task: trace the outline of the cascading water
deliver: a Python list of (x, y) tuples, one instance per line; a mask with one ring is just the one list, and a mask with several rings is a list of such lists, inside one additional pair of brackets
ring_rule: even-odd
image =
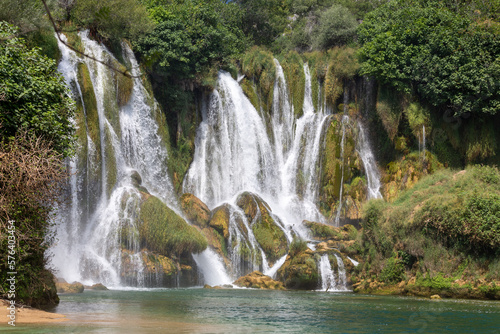
[(328, 254), (323, 254), (320, 259), (318, 266), (321, 277), (321, 291), (347, 291), (347, 281), (345, 269), (344, 264), (341, 257), (336, 254), (334, 254), (335, 259), (337, 263), (337, 276), (331, 266)]
[[(265, 123), (259, 113), (244, 94), (237, 81), (224, 71), (219, 74), (217, 89), (212, 93), (206, 106), (202, 111), (203, 120), (198, 130), (193, 161), (184, 181), (183, 190), (194, 194), (212, 208), (224, 203), (230, 206), (231, 218), (229, 226), (230, 240), (234, 240), (234, 247), (229, 247), (233, 275), (239, 275), (249, 270), (260, 269), (274, 275), (285, 259), (281, 259), (273, 266), (269, 265), (265, 255), (252, 233), (252, 227), (255, 222), (247, 220), (236, 205), (235, 200), (240, 192), (247, 191), (260, 195), (271, 207), (277, 221), (283, 222), (282, 228), (288, 240), (292, 241), (292, 232), (307, 239), (308, 233), (301, 223), (305, 219), (325, 222), (324, 218), (319, 212), (315, 203), (318, 191), (318, 175), (322, 134), (328, 119), (323, 110), (315, 111), (312, 102), (311, 78), (307, 64), (303, 65), (306, 78), (305, 95), (302, 118), (295, 119), (284, 74), (280, 64), (275, 59), (276, 73), (271, 120), (271, 127), (274, 141), (269, 139)], [(246, 259), (241, 257), (242, 252), (247, 255)], [(243, 225), (246, 232), (241, 231)]]
[[(53, 248), (53, 262), (58, 271), (58, 275), (69, 281), (77, 280), (85, 283), (100, 282), (109, 286), (128, 285), (144, 286), (149, 284), (146, 280), (158, 283), (156, 277), (145, 277), (143, 270), (144, 266), (139, 245), (137, 219), (143, 194), (135, 186), (142, 181), (142, 188), (159, 198), (177, 212), (177, 203), (167, 171), (167, 152), (160, 136), (154, 116), (158, 111), (154, 100), (147, 92), (138, 76), (138, 65), (128, 45), (122, 44), (124, 58), (132, 66), (133, 86), (128, 103), (121, 108), (116, 101), (116, 73), (104, 65), (87, 58), (80, 58), (60, 42), (60, 48), (63, 56), (58, 68), (73, 91), (73, 95), (82, 105), (78, 124), (79, 142), (78, 153), (68, 164), (72, 174), (69, 184), (71, 203), (60, 211), (58, 218), (58, 241)], [(89, 39), (86, 33), (79, 33), (86, 54), (107, 63), (118, 63), (107, 49), (96, 42)], [(95, 95), (97, 113), (94, 119), (84, 100), (84, 94)], [(86, 66), (89, 78), (86, 94), (80, 84)], [(131, 275), (124, 275), (124, 270)]]
[[(304, 63), (305, 86), (302, 116), (296, 119), (284, 73), (280, 63), (275, 59), (276, 71), (272, 106), (269, 117), (256, 110), (239, 85), (228, 73), (219, 72), (217, 89), (207, 98), (202, 108), (202, 121), (197, 131), (193, 161), (184, 179), (183, 190), (197, 196), (211, 208), (225, 206), (229, 214), (227, 257), (223, 258), (210, 249), (193, 256), (205, 282), (212, 285), (229, 283), (234, 279), (253, 270), (260, 270), (273, 277), (287, 257), (285, 252), (273, 257), (259, 242), (254, 228), (263, 220), (271, 221), (288, 245), (296, 235), (308, 241), (308, 230), (302, 223), (303, 219), (327, 223), (317, 206), (320, 183), (322, 150), (326, 131), (331, 122), (322, 94), (318, 91), (318, 110), (314, 109), (309, 68)], [(138, 65), (130, 48), (123, 43), (123, 58), (131, 66), (134, 77), (130, 97), (124, 105), (117, 103), (117, 74), (102, 64), (77, 56), (64, 46), (60, 45), (63, 56), (59, 68), (82, 108), (75, 122), (79, 128), (79, 154), (68, 163), (72, 176), (68, 185), (71, 201), (59, 214), (59, 242), (53, 249), (55, 266), (59, 269), (59, 275), (69, 281), (100, 282), (110, 286), (125, 285), (161, 285), (160, 276), (152, 277), (144, 271), (145, 265), (139, 243), (137, 222), (141, 204), (148, 192), (158, 198), (182, 216), (167, 171), (168, 155), (156, 121), (159, 110), (153, 97), (148, 94), (138, 76)], [(370, 198), (380, 196), (378, 174), (361, 125), (359, 150), (367, 175)], [(86, 53), (109, 63), (118, 63), (110, 52), (83, 33), (80, 37)], [(237, 200), (244, 192), (250, 192), (257, 204), (255, 216), (249, 217)], [(349, 120), (345, 115), (342, 119), (342, 172), (344, 163), (345, 128)], [(345, 273), (340, 271), (342, 259), (338, 258), (338, 279), (345, 287)], [(95, 101), (94, 111), (88, 102), (89, 86)], [(88, 69), (88, 82), (82, 84), (82, 68)], [(342, 201), (342, 178), (337, 222)]]
[(358, 151), (362, 160), (365, 172), (367, 178), (368, 190), (368, 199), (377, 198), (382, 198), (382, 194), (380, 192), (381, 183), (377, 165), (374, 157), (367, 137), (365, 131), (361, 122), (358, 122), (359, 135), (358, 144)]
[(345, 155), (344, 153), (345, 145), (346, 123), (348, 123), (349, 119), (347, 115), (342, 116), (342, 127), (341, 150), (341, 177), (339, 194), (339, 198), (338, 202), (336, 215), (335, 220), (335, 225), (339, 227), (342, 205), (342, 201), (343, 189), (344, 181)]

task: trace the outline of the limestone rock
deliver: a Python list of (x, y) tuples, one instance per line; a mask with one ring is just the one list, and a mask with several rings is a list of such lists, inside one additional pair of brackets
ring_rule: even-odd
[(210, 220), (208, 225), (218, 231), (226, 240), (229, 236), (229, 227), (230, 213), (228, 205), (225, 204), (216, 208), (212, 211)]
[(57, 292), (60, 293), (82, 293), (84, 290), (84, 285), (78, 282), (68, 283), (63, 283), (57, 282), (56, 284)]
[(265, 275), (258, 271), (255, 271), (245, 276), (241, 277), (232, 284), (242, 287), (264, 289), (283, 290), (285, 289), (282, 282), (274, 280), (270, 277)]
[(430, 296), (430, 299), (441, 299), (441, 297), (440, 296), (436, 294), (437, 295), (434, 295)]
[(282, 223), (272, 215), (269, 205), (265, 202), (257, 195), (248, 192), (244, 192), (237, 198), (237, 204), (245, 213), (251, 225), (251, 227), (257, 241), (263, 249), (270, 264), (272, 264), (287, 253), (289, 248), (286, 236), (282, 229), (283, 227)]
[(206, 204), (204, 203), (198, 198), (192, 194), (188, 193), (184, 193), (180, 198), (181, 206), (187, 218), (191, 223), (201, 227), (202, 228), (207, 227), (210, 219), (210, 211)]

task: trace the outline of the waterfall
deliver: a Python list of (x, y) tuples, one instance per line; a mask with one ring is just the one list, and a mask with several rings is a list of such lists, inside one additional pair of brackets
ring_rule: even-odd
[[(226, 253), (222, 259), (211, 249), (193, 256), (202, 279), (209, 285), (227, 284), (250, 271), (259, 270), (273, 277), (287, 258), (282, 252), (274, 254), (258, 242), (258, 224), (265, 218), (282, 236), (284, 248), (297, 236), (310, 241), (308, 229), (302, 224), (303, 220), (327, 223), (318, 207), (325, 136), (333, 118), (327, 109), (321, 90), (313, 98), (312, 79), (307, 63), (303, 64), (305, 83), (302, 117), (296, 118), (284, 70), (275, 59), (276, 70), (271, 111), (257, 110), (245, 95), (237, 80), (222, 70), (218, 75), (217, 88), (201, 102), (202, 120), (197, 130), (193, 160), (183, 182), (183, 191), (196, 195), (211, 209), (224, 205), (229, 215)], [(77, 280), (87, 284), (99, 282), (109, 286), (132, 285), (161, 285), (161, 275), (146, 270), (147, 255), (140, 245), (138, 219), (142, 202), (150, 195), (155, 196), (178, 214), (182, 215), (167, 169), (168, 153), (165, 145), (168, 139), (158, 124), (161, 112), (153, 96), (148, 93), (139, 77), (139, 67), (130, 46), (122, 43), (123, 59), (131, 67), (130, 92), (125, 102), (119, 103), (120, 75), (104, 65), (87, 58), (81, 58), (60, 43), (62, 58), (59, 67), (79, 107), (74, 122), (78, 129), (77, 155), (67, 162), (71, 177), (67, 187), (69, 202), (60, 209), (57, 218), (59, 240), (52, 249), (54, 264), (62, 277), (69, 281)], [(362, 128), (359, 124), (360, 134), (357, 147), (367, 175), (369, 198), (380, 197), (380, 182), (375, 162)], [(121, 64), (105, 47), (89, 38), (87, 33), (79, 33), (84, 52), (108, 64)], [(335, 222), (339, 222), (342, 205), (344, 170), (348, 158), (343, 147), (352, 142), (345, 132), (350, 119), (344, 114), (342, 121), (341, 158), (342, 162), (340, 194)], [(238, 199), (245, 191), (259, 201), (255, 215), (251, 216), (238, 205)], [(336, 286), (345, 286), (345, 270), (339, 257)], [(313, 99), (318, 99), (318, 110), (314, 108)], [(347, 108), (347, 91), (343, 109)]]
[(366, 134), (363, 126), (361, 122), (358, 122), (359, 135), (358, 144), (358, 153), (360, 154), (367, 179), (368, 189), (368, 199), (377, 198), (382, 198), (382, 194), (380, 192), (381, 183), (377, 165), (374, 157)]
[[(59, 47), (62, 53), (59, 70), (72, 90), (75, 99), (81, 103), (83, 109), (77, 113), (79, 140), (76, 156), (68, 162), (71, 177), (68, 189), (71, 201), (66, 208), (61, 208), (57, 218), (59, 239), (52, 249), (53, 261), (59, 275), (69, 281), (77, 280), (88, 284), (98, 282), (109, 286), (130, 285), (144, 286), (146, 279), (143, 270), (144, 266), (139, 244), (137, 220), (142, 194), (134, 185), (132, 177), (142, 179), (142, 187), (162, 200), (173, 209), (179, 212), (176, 198), (167, 171), (168, 154), (159, 134), (159, 128), (153, 116), (159, 111), (153, 98), (149, 95), (138, 77), (133, 79), (133, 86), (128, 103), (120, 107), (116, 101), (117, 92), (114, 83), (118, 74), (102, 64), (87, 58), (80, 58), (60, 42)], [(88, 38), (87, 32), (79, 33), (85, 53), (106, 63), (118, 63), (111, 53), (100, 44)], [(88, 68), (90, 82), (86, 82), (87, 88), (95, 97), (98, 121), (90, 118), (92, 112), (86, 104), (78, 76), (83, 67)], [(123, 57), (132, 67), (132, 75), (139, 76), (138, 64), (128, 45), (123, 43)], [(132, 276), (123, 278), (124, 262)]]
[(339, 191), (339, 197), (336, 216), (335, 219), (335, 226), (339, 226), (340, 221), (340, 217), (342, 206), (343, 185), (344, 181), (345, 156), (344, 152), (345, 146), (345, 128), (346, 124), (349, 120), (348, 116), (345, 114), (342, 118), (342, 126), (341, 149), (341, 179)]
[(340, 256), (334, 254), (337, 264), (338, 271), (337, 276), (331, 266), (328, 254), (323, 254), (320, 259), (318, 266), (321, 278), (321, 291), (348, 291), (347, 286), (347, 281), (345, 269), (344, 264)]

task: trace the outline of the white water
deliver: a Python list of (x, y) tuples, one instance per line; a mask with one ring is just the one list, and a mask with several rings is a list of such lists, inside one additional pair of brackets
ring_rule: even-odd
[(362, 160), (365, 171), (365, 174), (367, 178), (368, 190), (368, 199), (377, 198), (382, 198), (382, 194), (380, 192), (380, 187), (381, 187), (379, 171), (368, 140), (364, 128), (360, 122), (358, 122), (359, 135), (358, 142), (358, 152)]
[[(78, 281), (88, 284), (99, 282), (109, 286), (119, 286), (123, 284), (143, 286), (145, 280), (136, 224), (141, 196), (138, 190), (133, 187), (130, 176), (133, 171), (137, 171), (142, 179), (142, 185), (176, 211), (178, 210), (172, 184), (168, 176), (166, 164), (168, 158), (166, 148), (162, 145), (154, 115), (157, 111), (153, 98), (149, 96), (140, 79), (134, 79), (134, 88), (128, 104), (121, 109), (108, 100), (116, 94), (112, 90), (113, 76), (117, 74), (104, 65), (85, 58), (81, 59), (62, 44), (58, 44), (63, 54), (59, 69), (73, 90), (75, 99), (83, 99), (76, 75), (78, 62), (84, 62), (88, 67), (97, 103), (100, 147), (96, 147), (88, 134), (86, 167), (83, 171), (76, 168), (82, 164), (78, 155), (68, 162), (72, 174), (70, 182), (71, 202), (66, 210), (61, 210), (56, 220), (58, 224), (58, 241), (51, 250), (54, 255), (53, 263), (58, 271), (57, 275), (69, 281)], [(110, 61), (115, 58), (101, 45), (89, 39), (86, 33), (79, 33), (85, 53), (103, 61)], [(133, 66), (132, 75), (139, 74), (136, 60), (128, 45), (123, 44), (125, 59)], [(123, 261), (127, 258), (135, 277), (131, 281), (122, 279)], [(119, 128), (114, 128), (107, 116), (112, 115), (119, 119)], [(108, 184), (108, 173), (116, 173), (116, 184)], [(131, 254), (122, 254), (122, 244), (126, 244)], [(120, 233), (125, 227), (128, 233)], [(99, 149), (101, 153), (100, 158), (96, 154)]]
[[(256, 263), (262, 262), (261, 268), (266, 272), (275, 273), (281, 263), (270, 266), (251, 231), (252, 222), (248, 222), (244, 216), (234, 204), (235, 199), (240, 192), (247, 191), (257, 194), (269, 204), (276, 220), (283, 223), (282, 229), (290, 242), (292, 238), (291, 231), (304, 238), (308, 238), (307, 229), (301, 224), (304, 219), (325, 222), (325, 218), (320, 214), (316, 205), (319, 179), (318, 175), (322, 137), (327, 119), (323, 111), (314, 111), (311, 92), (311, 79), (307, 65), (303, 65), (306, 78), (305, 96), (302, 117), (295, 119), (284, 74), (280, 64), (275, 60), (277, 77), (274, 85), (273, 106), (271, 118), (272, 141), (268, 134), (265, 122), (259, 113), (250, 102), (237, 82), (226, 72), (219, 73), (217, 89), (212, 93), (206, 106), (202, 111), (203, 120), (197, 132), (194, 158), (183, 184), (184, 191), (193, 193), (213, 209), (224, 202), (231, 206), (230, 240), (236, 240), (236, 246), (228, 250), (233, 266), (233, 275), (241, 274), (246, 271), (260, 268)], [(239, 254), (241, 246), (251, 249), (252, 259), (242, 259)], [(248, 233), (243, 233), (238, 225), (237, 220), (243, 221)]]
[(342, 259), (336, 254), (334, 254), (335, 258), (336, 258), (338, 270), (337, 275), (332, 269), (328, 254), (323, 254), (320, 259), (318, 267), (321, 277), (321, 291), (347, 291), (347, 280), (344, 265)]
[(199, 254), (193, 254), (193, 257), (203, 277), (204, 283), (212, 286), (228, 284), (231, 284), (233, 280), (226, 273), (223, 262), (219, 255), (209, 248)]

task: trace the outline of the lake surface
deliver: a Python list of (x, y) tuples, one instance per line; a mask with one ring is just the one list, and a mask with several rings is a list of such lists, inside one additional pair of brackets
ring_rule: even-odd
[(434, 300), (406, 297), (359, 295), (351, 293), (342, 293), (256, 290), (248, 289), (231, 289), (219, 290), (190, 288), (180, 289), (86, 291), (82, 294), (68, 294), (60, 296), (61, 302), (53, 311), (67, 315), (69, 321), (55, 325), (19, 326), (13, 332), (26, 333), (229, 333), (448, 333), (500, 333), (500, 301), (449, 300)]

